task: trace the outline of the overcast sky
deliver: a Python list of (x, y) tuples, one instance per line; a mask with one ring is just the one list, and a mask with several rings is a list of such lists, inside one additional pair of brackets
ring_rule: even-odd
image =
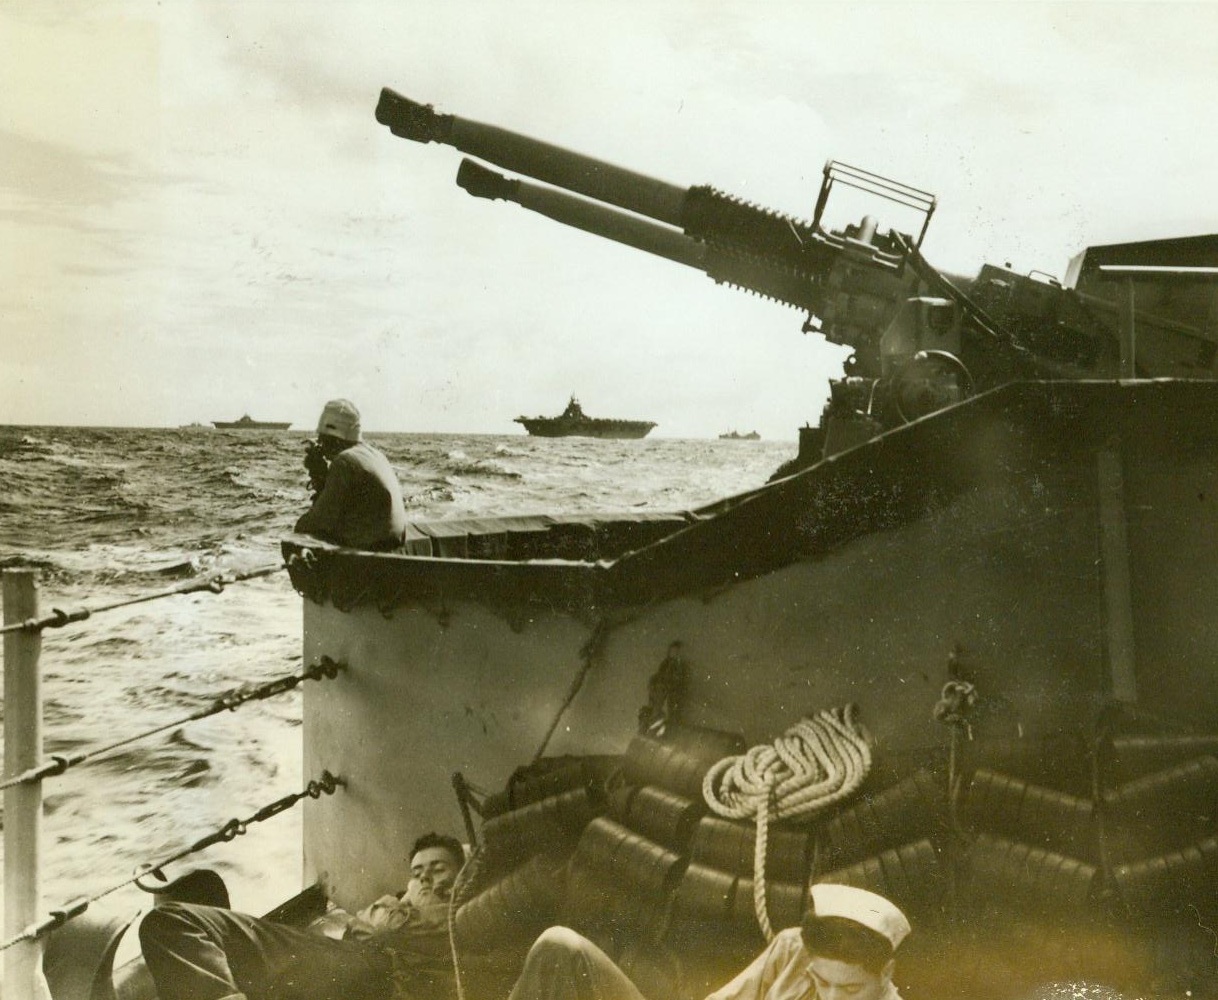
[(0, 8), (0, 423), (171, 425), (251, 415), (311, 427), (324, 399), (341, 394), (358, 401), (370, 430), (523, 433), (510, 418), (559, 411), (573, 392), (591, 415), (657, 420), (659, 436), (708, 437), (733, 427), (787, 439), (816, 418), (844, 352), (800, 332), (800, 313), (716, 284), (700, 273), (541, 220), (510, 204), (474, 200), (454, 185), (459, 152), (397, 140), (372, 117), (382, 85), (464, 117), (499, 124), (684, 186), (704, 183), (807, 219), (826, 158), (841, 159), (935, 193), (940, 201), (923, 250), (941, 268), (972, 274), (985, 261), (1062, 275), (1069, 257), (1088, 244), (1217, 231), (1216, 4), (898, 4), (641, 0), (464, 3), (451, 1), (5, 2)]

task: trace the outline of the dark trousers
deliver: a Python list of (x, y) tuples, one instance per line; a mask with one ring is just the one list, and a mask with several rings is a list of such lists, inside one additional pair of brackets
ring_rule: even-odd
[(149, 912), (140, 924), (139, 934), (143, 953), (161, 1000), (217, 1000), (244, 995), (260, 1000), (278, 998), (297, 1000), (387, 1000), (392, 990), (392, 962), (383, 948), (359, 942), (335, 940), (225, 909), (192, 904), (165, 903)]

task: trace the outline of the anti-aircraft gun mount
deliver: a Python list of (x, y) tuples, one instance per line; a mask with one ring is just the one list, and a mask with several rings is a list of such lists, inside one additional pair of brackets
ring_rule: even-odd
[[(1102, 379), (1164, 376), (1213, 378), (1218, 345), (1211, 290), (1179, 307), (1139, 312), (1133, 305), (1134, 282), (1157, 293), (1213, 275), (1214, 268), (1135, 268), (1123, 274), (1128, 292), (1123, 298), (1111, 264), (1145, 263), (1157, 244), (1092, 249), (1072, 262), (1073, 288), (1037, 271), (1025, 276), (987, 264), (974, 279), (951, 278), (931, 265), (920, 251), (937, 200), (925, 191), (837, 161), (827, 162), (811, 222), (754, 206), (707, 186), (683, 188), (507, 130), (436, 111), (385, 88), (380, 95), (375, 117), (396, 135), (422, 143), (437, 142), (542, 183), (509, 178), (466, 158), (458, 169), (457, 184), (476, 197), (507, 200), (559, 222), (704, 271), (709, 277), (808, 312), (802, 329), (853, 349), (841, 378), (830, 381), (830, 395), (818, 427), (803, 427), (798, 457), (778, 471), (781, 476), (978, 393), (1016, 379)], [(840, 231), (826, 230), (821, 221), (834, 184), (854, 187), (922, 213), (918, 237), (881, 229), (871, 215)], [(1189, 263), (1210, 263), (1214, 246), (1183, 248)], [(1135, 359), (1134, 316), (1142, 339)], [(1177, 256), (1183, 241), (1164, 241)]]

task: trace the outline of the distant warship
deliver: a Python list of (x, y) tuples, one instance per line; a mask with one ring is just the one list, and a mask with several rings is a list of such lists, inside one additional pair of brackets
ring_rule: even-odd
[(577, 399), (572, 395), (562, 414), (556, 417), (516, 417), (514, 422), (521, 423), (531, 436), (554, 437), (581, 436), (608, 439), (637, 439), (646, 436), (650, 430), (656, 426), (656, 422), (600, 418), (592, 418), (585, 415)]
[(237, 421), (212, 421), (214, 427), (221, 430), (284, 430), (290, 428), (291, 422), (258, 421), (245, 414)]
[(733, 429), (732, 431), (720, 434), (718, 439), (725, 440), (748, 440), (752, 441), (759, 440), (761, 436), (757, 430), (742, 434)]

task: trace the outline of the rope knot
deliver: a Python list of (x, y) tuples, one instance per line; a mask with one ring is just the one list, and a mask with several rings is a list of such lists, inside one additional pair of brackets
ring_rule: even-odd
[(949, 680), (943, 686), (940, 697), (932, 711), (933, 718), (940, 723), (961, 728), (972, 738), (971, 724), (969, 716), (978, 699), (976, 687), (972, 683), (959, 680)]
[(754, 901), (758, 924), (768, 940), (774, 937), (765, 905), (765, 860), (769, 821), (808, 816), (821, 811), (853, 793), (869, 773), (872, 760), (872, 736), (857, 720), (857, 706), (851, 704), (804, 718), (769, 745), (757, 745), (742, 755), (726, 757), (710, 767), (703, 780), (703, 796), (710, 810), (721, 816), (734, 819), (756, 818)]

